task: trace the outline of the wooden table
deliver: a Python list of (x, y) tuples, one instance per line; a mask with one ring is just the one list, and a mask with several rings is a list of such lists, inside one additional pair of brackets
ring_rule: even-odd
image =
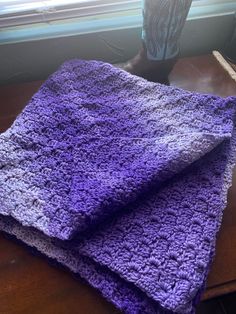
[[(99, 293), (85, 283), (74, 278), (71, 273), (51, 266), (41, 257), (35, 256), (24, 247), (7, 239), (0, 234), (0, 314), (35, 314), (39, 313), (48, 314), (114, 314), (120, 312), (103, 299)], [(229, 292), (236, 291), (236, 172), (235, 170), (233, 184), (229, 192), (228, 205), (224, 214), (222, 227), (219, 234), (217, 242), (216, 256), (208, 278), (207, 289), (202, 299), (208, 299)], [(183, 58), (178, 62), (170, 78), (171, 84), (189, 90), (217, 94), (223, 96), (236, 95), (236, 84), (220, 66), (212, 55), (199, 57)], [(0, 87), (0, 132), (8, 128), (33, 94), (39, 87), (42, 81), (24, 83), (15, 85)]]

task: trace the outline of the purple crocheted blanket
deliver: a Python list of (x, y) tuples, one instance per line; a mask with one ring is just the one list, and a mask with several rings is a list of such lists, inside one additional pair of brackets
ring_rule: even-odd
[(108, 64), (95, 61), (72, 60), (66, 63), (44, 83), (10, 128), (0, 136), (0, 229), (14, 236), (64, 265), (86, 280), (126, 314), (180, 313), (194, 313), (196, 303), (203, 288), (215, 248), (215, 242), (232, 177), (232, 171), (236, 157), (236, 138), (235, 123), (236, 97), (223, 99), (217, 96), (198, 94), (149, 82), (141, 78), (129, 74)]

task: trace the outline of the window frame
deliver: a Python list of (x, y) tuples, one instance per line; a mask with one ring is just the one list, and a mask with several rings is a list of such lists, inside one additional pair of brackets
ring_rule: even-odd
[[(55, 11), (51, 10), (40, 12), (28, 14), (25, 16), (20, 16), (16, 14), (7, 15), (4, 17), (0, 15), (0, 45), (5, 43), (26, 41), (75, 35), (129, 28), (141, 27), (142, 23), (141, 0), (105, 0), (98, 4), (99, 1), (91, 0), (86, 7), (83, 2), (75, 8), (67, 6)], [(234, 14), (236, 10), (236, 1), (232, 0), (199, 0), (193, 2), (188, 18), (188, 20), (209, 17), (213, 16)]]

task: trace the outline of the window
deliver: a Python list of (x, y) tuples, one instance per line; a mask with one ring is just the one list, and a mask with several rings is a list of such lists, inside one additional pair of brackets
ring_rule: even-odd
[(140, 8), (140, 0), (69, 0), (49, 0), (45, 1), (29, 0), (18, 0), (2, 1), (0, 0), (0, 27), (16, 26), (41, 22), (48, 22), (58, 20), (102, 14), (107, 13), (111, 13), (136, 9)]
[[(4, 1), (0, 0), (0, 27), (18, 26), (21, 25), (60, 20), (71, 18), (80, 17), (110, 13), (132, 10), (140, 10), (141, 6), (141, 0), (47, 0), (43, 1), (33, 0), (16, 0)], [(214, 4), (220, 4), (225, 5), (235, 3), (233, 0), (193, 0), (193, 4), (192, 7), (201, 8), (201, 9), (205, 6), (211, 6)]]
[[(0, 44), (47, 38), (83, 34), (118, 29), (140, 27), (142, 24), (142, 0), (46, 0), (42, 1), (34, 0), (0, 0)], [(226, 14), (231, 14), (236, 11), (236, 0), (193, 0), (188, 19), (195, 19), (212, 16)]]

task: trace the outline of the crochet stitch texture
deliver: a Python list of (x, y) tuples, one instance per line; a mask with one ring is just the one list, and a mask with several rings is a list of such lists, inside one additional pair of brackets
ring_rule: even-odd
[(130, 314), (176, 313), (181, 314), (194, 313), (196, 304), (203, 289), (215, 248), (215, 241), (227, 199), (227, 190), (231, 184), (232, 172), (236, 157), (236, 143), (235, 120), (236, 98), (230, 97), (224, 99), (217, 96), (203, 95), (153, 83), (132, 75), (103, 62), (93, 61), (72, 60), (63, 64), (58, 71), (49, 77), (8, 130), (0, 136), (0, 230), (11, 234), (77, 273), (86, 280), (125, 313)]

